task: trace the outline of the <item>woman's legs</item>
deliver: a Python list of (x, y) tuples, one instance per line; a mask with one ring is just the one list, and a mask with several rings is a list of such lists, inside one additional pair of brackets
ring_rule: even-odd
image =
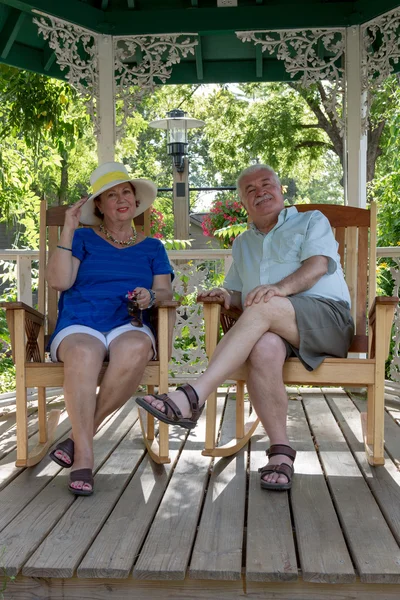
[[(96, 393), (98, 377), (103, 362), (106, 355), (106, 348), (100, 340), (87, 334), (78, 333), (67, 336), (60, 344), (58, 351), (58, 357), (64, 364), (64, 396), (67, 410), (72, 426), (72, 432), (75, 446), (74, 451), (74, 470), (93, 467), (93, 441), (94, 419), (96, 407)], [(91, 486), (80, 481), (70, 484), (77, 489), (91, 490)]]
[(103, 420), (110, 414), (122, 406), (137, 390), (145, 368), (153, 355), (152, 343), (150, 337), (141, 332), (133, 331), (123, 333), (112, 341), (109, 348), (109, 364), (101, 384), (94, 417), (94, 431), (95, 433)]
[[(295, 314), (292, 303), (286, 298), (275, 296), (266, 303), (253, 304), (245, 310), (235, 325), (221, 340), (207, 369), (192, 385), (199, 397), (199, 405), (202, 406), (209, 394), (225, 381), (228, 375), (245, 363), (257, 342), (268, 331), (275, 333), (295, 346), (299, 346), (299, 335), (296, 322)], [(178, 391), (168, 394), (181, 410), (183, 417), (190, 417), (191, 411), (187, 400), (183, 392)], [(165, 410), (163, 403), (150, 396), (145, 396), (146, 400), (161, 411)]]
[[(145, 367), (153, 355), (152, 340), (145, 334), (133, 331), (123, 333), (111, 342), (109, 350), (109, 364), (102, 382), (99, 393), (96, 397), (98, 375), (106, 354), (106, 348), (97, 338), (83, 334), (74, 334), (65, 338), (60, 344), (57, 357), (64, 362), (64, 393), (66, 405), (72, 426), (72, 436), (75, 442), (74, 461), (74, 469), (93, 468), (93, 436), (101, 423), (107, 416), (124, 404), (137, 389)], [(78, 481), (71, 484), (74, 488), (89, 490), (91, 486)], [(57, 456), (68, 463), (68, 456), (59, 450)]]

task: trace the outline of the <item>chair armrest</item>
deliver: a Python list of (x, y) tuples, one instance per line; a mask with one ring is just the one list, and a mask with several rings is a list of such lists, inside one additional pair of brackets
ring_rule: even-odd
[(399, 297), (377, 296), (374, 300), (372, 305), (369, 311), (369, 320), (372, 320), (374, 318), (377, 307), (378, 306), (392, 306), (394, 309), (399, 302)]
[(218, 304), (222, 306), (224, 304), (224, 300), (220, 298), (214, 297), (209, 297), (201, 298), (198, 296), (196, 300), (198, 303), (209, 304)]
[(29, 314), (44, 321), (45, 318), (44, 315), (35, 309), (28, 305), (23, 302), (1, 302), (0, 307), (5, 309), (8, 310), (18, 310), (22, 309)]
[[(377, 296), (374, 301), (369, 312), (369, 357), (384, 362), (389, 355), (392, 324), (395, 309), (399, 301), (398, 297)], [(380, 320), (380, 331), (377, 331), (377, 321)]]
[(181, 302), (172, 300), (170, 301), (160, 301), (155, 308), (157, 309), (160, 308), (175, 308), (175, 309), (181, 306)]

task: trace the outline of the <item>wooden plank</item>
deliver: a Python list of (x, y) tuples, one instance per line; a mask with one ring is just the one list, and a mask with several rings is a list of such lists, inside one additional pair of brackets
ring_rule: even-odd
[[(356, 334), (361, 335), (365, 335), (366, 331), (367, 315), (367, 301), (368, 279), (368, 254), (369, 250), (368, 245), (368, 228), (359, 228), (358, 233), (358, 240), (357, 289), (357, 299), (355, 329)], [(376, 268), (374, 263), (373, 268)]]
[[(16, 462), (17, 456), (16, 450), (13, 450), (0, 460), (0, 490), (4, 488), (8, 484), (16, 477), (18, 476), (23, 472), (21, 468), (16, 466)], [(38, 442), (39, 437), (37, 432), (29, 440), (31, 447), (35, 446)], [(66, 414), (61, 416), (61, 421), (67, 418)], [(64, 431), (62, 428), (60, 436), (64, 435)], [(59, 434), (56, 434), (58, 438)]]
[(184, 579), (189, 561), (208, 476), (211, 459), (200, 454), (200, 450), (204, 447), (206, 417), (204, 411), (196, 428), (189, 436), (180, 457), (172, 479), (162, 501), (138, 560), (133, 570), (133, 577), (141, 579), (163, 580), (170, 579)]
[(319, 449), (319, 453), (332, 495), (352, 558), (362, 582), (375, 583), (400, 583), (400, 550), (356, 463), (338, 426), (323, 396), (314, 395), (304, 400), (309, 421)]
[(278, 581), (297, 581), (298, 571), (291, 521), (288, 494), (269, 492), (260, 487), (260, 475), (257, 470), (267, 463), (265, 452), (269, 444), (263, 428), (260, 424), (250, 443), (250, 475), (249, 482), (246, 549), (246, 582), (253, 581), (263, 582)]
[(346, 583), (355, 581), (355, 574), (341, 529), (318, 458), (308, 425), (300, 402), (289, 402), (289, 414), (288, 431), (289, 439), (294, 440), (293, 446), (297, 451), (295, 463), (295, 473), (291, 495), (291, 504), (294, 518), (297, 544), (303, 580), (318, 583)]
[(77, 570), (78, 578), (123, 578), (128, 577), (166, 488), (171, 477), (182, 446), (186, 438), (186, 433), (180, 427), (171, 427), (170, 455), (171, 463), (162, 465), (154, 463), (147, 455), (143, 460), (104, 526), (90, 548)]
[[(29, 504), (32, 500), (44, 487), (50, 483), (53, 477), (62, 469), (47, 456), (35, 467), (23, 470), (19, 469), (20, 474), (4, 489), (0, 495), (0, 531), (22, 510)], [(54, 445), (68, 434), (71, 426), (66, 412), (61, 415), (59, 424), (56, 433), (56, 440)], [(106, 423), (111, 417), (109, 417), (102, 423), (101, 427), (104, 427)]]
[(43, 579), (18, 576), (15, 582), (9, 584), (6, 600), (137, 600), (142, 600), (146, 598), (150, 600), (242, 600), (246, 597), (257, 600), (398, 600), (399, 594), (398, 585), (374, 585), (362, 583), (329, 585), (330, 584), (314, 584), (300, 581), (294, 582), (263, 583), (251, 582), (245, 583), (234, 581), (206, 581), (185, 579), (185, 581), (152, 581), (128, 579), (123, 580), (111, 579), (104, 581), (97, 579), (82, 580), (77, 578), (66, 579)]
[(351, 228), (347, 228), (346, 233), (346, 261), (345, 278), (349, 290), (351, 301), (351, 313), (355, 324), (357, 320), (356, 314), (357, 304), (357, 232), (357, 228)]
[(345, 228), (343, 227), (337, 227), (335, 231), (335, 238), (338, 243), (339, 247), (338, 246), (338, 251), (340, 258), (340, 260), (343, 271), (345, 270)]
[[(330, 407), (342, 430), (351, 449), (382, 512), (396, 540), (400, 544), (400, 472), (387, 455), (384, 465), (378, 468), (372, 468), (368, 463), (364, 450), (360, 414), (359, 410), (363, 411), (366, 403), (357, 395), (351, 392), (351, 397), (355, 405), (349, 403), (343, 395), (335, 395), (327, 393), (326, 397)], [(399, 427), (392, 422), (394, 426), (393, 431), (390, 425), (391, 419), (387, 414), (385, 421), (389, 427), (385, 427), (385, 433), (386, 443), (389, 439), (398, 447)]]
[[(0, 459), (16, 448), (16, 440), (17, 442), (16, 432), (15, 411), (6, 420), (1, 422), (0, 429)], [(28, 416), (28, 438), (38, 431), (38, 416), (36, 408), (27, 408)]]
[[(215, 462), (208, 487), (204, 506), (191, 560), (189, 576), (198, 579), (240, 580), (242, 576), (243, 531), (245, 514), (246, 488), (247, 448), (243, 449), (230, 458), (221, 458)], [(220, 445), (225, 444), (236, 435), (236, 401), (230, 400), (228, 395), (221, 433)], [(246, 413), (250, 406), (248, 402)]]
[[(35, 467), (23, 470), (19, 469), (20, 475), (11, 482), (0, 494), (0, 530), (10, 523), (20, 511), (24, 509), (27, 505), (44, 487), (50, 483), (53, 477), (62, 469), (47, 456)], [(63, 437), (70, 429), (70, 424), (66, 412), (61, 416), (57, 432), (57, 439)]]
[(138, 422), (128, 433), (98, 472), (95, 479), (95, 492), (88, 502), (88, 498), (78, 497), (23, 568), (23, 574), (28, 576), (51, 577), (72, 577), (76, 568), (98, 533), (125, 487), (128, 480), (143, 456), (145, 449), (140, 430), (140, 426)]
[(353, 227), (370, 226), (370, 210), (347, 206), (327, 204), (295, 204), (296, 207), (299, 212), (306, 212), (310, 210), (318, 210), (326, 216), (330, 222), (331, 226), (336, 228), (341, 227)]
[[(29, 504), (3, 531), (1, 535), (2, 544), (7, 547), (7, 552), (3, 558), (4, 567), (10, 575), (16, 575), (24, 564), (73, 503), (76, 498), (67, 490), (68, 478), (68, 472), (64, 468)], [(126, 435), (136, 418), (136, 411), (133, 410), (134, 402), (130, 400), (117, 414), (113, 416), (97, 434), (94, 439), (94, 457), (95, 471), (103, 463), (118, 444), (121, 438)]]

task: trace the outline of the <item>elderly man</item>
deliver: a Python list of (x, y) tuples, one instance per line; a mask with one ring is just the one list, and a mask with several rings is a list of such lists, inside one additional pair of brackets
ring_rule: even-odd
[(232, 249), (233, 263), (222, 287), (205, 292), (201, 295), (222, 298), (226, 309), (233, 306), (242, 308), (243, 312), (236, 324), (221, 340), (207, 369), (192, 385), (185, 384), (167, 396), (147, 396), (138, 400), (139, 404), (162, 421), (191, 429), (196, 424), (208, 395), (237, 368), (247, 361), (248, 369), (248, 388), (252, 404), (270, 439), (269, 462), (261, 471), (261, 486), (266, 489), (285, 490), (291, 488), (295, 451), (290, 447), (286, 427), (288, 403), (282, 376), (283, 363), (289, 356), (296, 355), (307, 369), (312, 370), (318, 367), (326, 356), (345, 357), (355, 332), (350, 310), (350, 298), (341, 267), (336, 243), (328, 220), (318, 211), (299, 213), (295, 207), (285, 208), (281, 185), (278, 177), (270, 166), (258, 164), (245, 169), (238, 178), (237, 186), (241, 201), (246, 209), (252, 222), (249, 229), (236, 238)]

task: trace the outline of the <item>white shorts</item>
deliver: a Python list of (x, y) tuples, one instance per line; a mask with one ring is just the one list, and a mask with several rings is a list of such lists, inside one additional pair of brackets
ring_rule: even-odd
[(139, 327), (132, 325), (129, 323), (103, 333), (86, 326), (80, 325), (75, 325), (69, 326), (61, 330), (54, 338), (50, 346), (50, 355), (52, 362), (58, 362), (57, 353), (58, 348), (62, 340), (71, 334), (80, 333), (84, 333), (92, 336), (100, 340), (108, 351), (111, 342), (123, 333), (131, 331), (138, 331), (143, 333), (150, 337), (152, 344), (154, 353), (153, 360), (156, 360), (156, 343), (154, 335), (150, 328), (146, 325)]

